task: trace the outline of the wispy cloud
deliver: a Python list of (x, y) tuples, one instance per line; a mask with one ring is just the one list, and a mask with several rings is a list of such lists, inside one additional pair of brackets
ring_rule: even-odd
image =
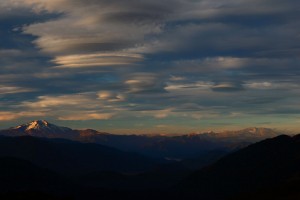
[(25, 112), (0, 112), (0, 121), (7, 121), (14, 120), (19, 118), (30, 117), (43, 117), (47, 115), (47, 113), (45, 112), (37, 112), (31, 111), (27, 111)]
[(128, 65), (136, 63), (143, 61), (143, 56), (136, 54), (106, 53), (100, 53), (96, 54), (85, 54), (77, 55), (59, 56), (54, 59), (53, 62), (59, 66), (57, 67), (68, 68), (88, 67), (107, 66), (124, 65)]
[(125, 84), (128, 86), (130, 94), (131, 93), (161, 93), (165, 92), (164, 85), (165, 87), (165, 83), (161, 80), (160, 81), (160, 76), (152, 73), (135, 73), (135, 74), (130, 76), (128, 80), (125, 81)]
[(74, 114), (66, 116), (62, 116), (58, 118), (59, 120), (70, 121), (77, 121), (94, 120), (107, 120), (112, 118), (114, 114), (112, 113), (74, 113)]
[[(80, 94), (73, 94), (75, 95), (71, 95), (51, 96), (39, 96), (37, 100), (35, 101), (26, 101), (22, 103), (22, 106), (32, 108), (37, 108), (35, 109), (42, 108), (49, 108), (65, 106), (75, 106), (90, 107), (90, 106), (94, 107), (98, 105), (92, 105), (92, 99), (87, 96), (88, 95)], [(93, 101), (94, 103), (96, 102), (94, 101)]]
[(125, 101), (126, 99), (126, 95), (110, 91), (102, 91), (98, 92), (98, 98), (101, 100), (112, 102), (116, 102)]
[(26, 88), (11, 86), (4, 85), (0, 85), (0, 95), (6, 94), (10, 94), (21, 93), (32, 92), (36, 90), (30, 88)]

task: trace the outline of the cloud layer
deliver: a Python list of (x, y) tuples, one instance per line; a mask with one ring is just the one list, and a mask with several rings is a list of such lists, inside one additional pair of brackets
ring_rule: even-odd
[[(299, 2), (295, 0), (244, 0), (240, 1), (232, 0), (150, 0), (53, 0), (49, 1), (31, 0), (2, 0), (0, 4), (0, 66), (0, 121), (13, 123), (13, 120), (27, 120), (39, 117), (49, 118), (55, 121), (85, 121), (98, 128), (125, 130), (142, 129), (160, 132), (159, 126), (171, 132), (190, 131), (192, 126), (196, 129), (219, 128), (217, 124), (233, 124), (237, 126), (255, 125), (267, 120), (267, 124), (291, 127), (300, 115), (299, 99), (300, 51), (300, 21)], [(291, 118), (290, 122), (286, 122), (286, 118)]]

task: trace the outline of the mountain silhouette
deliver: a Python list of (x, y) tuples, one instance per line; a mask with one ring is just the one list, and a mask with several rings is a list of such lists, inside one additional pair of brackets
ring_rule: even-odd
[(45, 120), (36, 120), (25, 124), (0, 131), (0, 135), (9, 136), (30, 136), (50, 138), (60, 138), (89, 143), (96, 143), (120, 149), (120, 150), (134, 152), (138, 152), (145, 155), (162, 159), (165, 158), (171, 160), (179, 160), (195, 158), (217, 149), (222, 149), (229, 152), (237, 147), (241, 148), (251, 143), (259, 141), (263, 139), (277, 136), (279, 133), (271, 129), (265, 128), (249, 128), (237, 131), (225, 131), (216, 133), (211, 131), (207, 132), (169, 136), (163, 135), (119, 135), (111, 134), (90, 129), (82, 130), (75, 130), (65, 127), (58, 126), (50, 123)]
[[(293, 185), (299, 185), (300, 165), (300, 137), (299, 135), (292, 137), (286, 135), (282, 135), (274, 138), (265, 140), (249, 146), (236, 152), (230, 154), (222, 158), (214, 164), (204, 168), (192, 174), (187, 178), (181, 182), (177, 189), (180, 188), (182, 197), (205, 199), (224, 199), (233, 198), (237, 195), (241, 200), (245, 197), (253, 195), (254, 199), (275, 198), (273, 197), (279, 198), (273, 189), (278, 187), (282, 191), (289, 191), (284, 189), (290, 184)], [(291, 195), (294, 195), (300, 198), (300, 190)], [(285, 193), (280, 197), (289, 196), (289, 194)]]
[(97, 171), (110, 170), (120, 172), (136, 172), (148, 170), (152, 168), (158, 164), (158, 161), (138, 154), (125, 152), (109, 147), (97, 144), (83, 143), (76, 142), (63, 139), (47, 139), (28, 136), (12, 137), (1, 136), (0, 139), (0, 157), (6, 156), (19, 158), (22, 159), (27, 160), (37, 165), (57, 172), (71, 174), (82, 174)]
[(3, 199), (61, 199), (57, 197), (70, 194), (73, 189), (80, 188), (66, 177), (55, 172), (41, 167), (30, 162), (29, 161), (13, 157), (0, 157), (0, 198)]

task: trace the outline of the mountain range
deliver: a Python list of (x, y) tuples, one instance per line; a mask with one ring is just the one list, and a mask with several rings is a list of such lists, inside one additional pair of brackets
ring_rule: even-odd
[[(26, 198), (35, 199), (124, 199), (171, 199), (175, 200), (188, 199), (217, 200), (259, 199), (268, 200), (296, 200), (300, 199), (300, 135), (291, 136), (282, 135), (256, 142), (252, 142), (260, 138), (275, 134), (271, 129), (251, 128), (240, 131), (218, 135), (214, 132), (176, 136), (116, 135), (91, 130), (85, 131), (76, 130), (51, 124), (46, 121), (35, 121), (30, 123), (1, 131), (0, 142), (0, 199), (22, 199)], [(189, 151), (192, 150), (177, 141), (186, 141), (185, 145), (215, 144), (219, 139), (221, 145), (235, 145), (234, 150), (228, 151), (219, 148), (200, 152), (197, 157), (181, 160), (152, 158), (140, 152), (129, 152), (107, 145), (79, 140), (85, 137), (99, 137), (115, 141), (115, 144), (128, 143), (133, 138), (133, 144), (139, 141), (152, 143), (158, 138), (166, 144), (181, 144), (181, 150)], [(241, 137), (248, 138), (257, 138), (254, 140), (240, 140)], [(169, 151), (175, 155), (174, 149), (167, 146)], [(151, 147), (157, 148), (155, 141)], [(241, 144), (248, 141), (247, 145)], [(245, 135), (239, 135), (244, 131)], [(73, 140), (64, 139), (69, 137)]]
[(153, 157), (180, 160), (193, 158), (205, 153), (216, 150), (231, 151), (248, 145), (248, 144), (279, 135), (280, 133), (272, 129), (264, 128), (249, 128), (237, 131), (209, 132), (186, 134), (173, 136), (157, 135), (118, 135), (101, 132), (92, 129), (80, 130), (74, 130), (70, 128), (57, 126), (48, 122), (45, 120), (38, 120), (25, 124), (0, 131), (0, 135), (9, 136), (30, 136), (50, 138), (61, 138), (90, 143), (95, 143), (117, 148), (124, 151), (138, 152)]

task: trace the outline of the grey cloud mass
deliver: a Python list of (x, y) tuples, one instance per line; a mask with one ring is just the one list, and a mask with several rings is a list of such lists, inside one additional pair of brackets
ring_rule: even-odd
[[(281, 125), (293, 126), (292, 122), (285, 122), (287, 118), (294, 116), (299, 117), (300, 85), (300, 2), (295, 0), (282, 1), (278, 0), (146, 0), (53, 0), (49, 1), (31, 0), (1, 0), (0, 5), (0, 126), (8, 122), (40, 118), (48, 118), (57, 122), (64, 121), (78, 122), (85, 121), (98, 128), (96, 122), (103, 120), (114, 125), (120, 129), (130, 129), (129, 124), (140, 124), (142, 119), (153, 127), (163, 124), (170, 125), (180, 121), (196, 128), (208, 128), (214, 124), (239, 124), (242, 126), (259, 124), (263, 121), (282, 121)], [(230, 123), (225, 118), (232, 119)]]

